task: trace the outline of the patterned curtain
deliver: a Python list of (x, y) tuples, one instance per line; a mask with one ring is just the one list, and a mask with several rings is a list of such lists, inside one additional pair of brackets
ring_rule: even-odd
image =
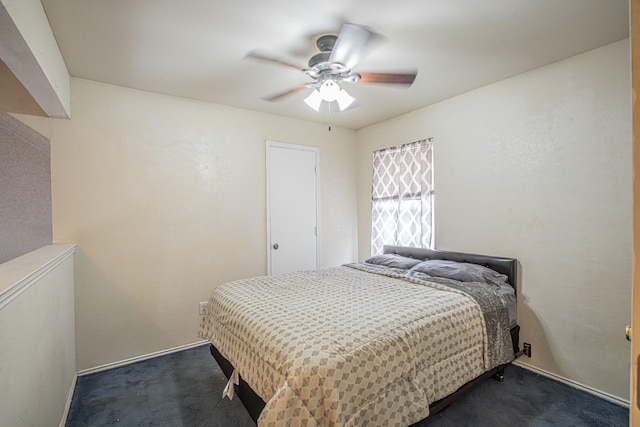
[(396, 147), (375, 151), (373, 155), (372, 223), (371, 255), (381, 254), (385, 244), (432, 248), (433, 239), (433, 191), (432, 140), (428, 139)]

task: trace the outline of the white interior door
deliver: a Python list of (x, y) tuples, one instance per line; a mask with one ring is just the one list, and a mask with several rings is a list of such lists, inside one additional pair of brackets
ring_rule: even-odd
[(317, 148), (267, 141), (267, 210), (268, 232), (268, 274), (278, 274), (295, 271), (318, 269), (318, 191), (317, 178), (319, 150)]

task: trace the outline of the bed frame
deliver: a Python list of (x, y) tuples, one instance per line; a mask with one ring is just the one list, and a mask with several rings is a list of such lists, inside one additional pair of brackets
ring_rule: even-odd
[[(483, 265), (507, 276), (509, 284), (517, 290), (517, 260), (513, 258), (498, 257), (464, 253), (432, 249), (399, 246), (385, 245), (382, 251), (386, 254), (395, 254), (423, 260), (430, 259), (448, 260)], [(461, 386), (457, 391), (442, 399), (432, 403), (429, 407), (431, 415), (443, 410), (459, 397), (480, 383), (491, 377), (503, 381), (504, 368), (508, 365), (501, 365), (489, 371)], [(254, 422), (256, 422), (266, 404), (240, 376), (239, 385), (235, 386), (235, 393), (241, 401)], [(214, 346), (210, 344), (210, 352), (219, 365), (226, 377), (230, 378), (234, 369), (232, 365)], [(515, 325), (510, 331), (513, 343), (513, 350), (516, 357), (520, 356), (523, 352), (519, 350), (519, 326)]]

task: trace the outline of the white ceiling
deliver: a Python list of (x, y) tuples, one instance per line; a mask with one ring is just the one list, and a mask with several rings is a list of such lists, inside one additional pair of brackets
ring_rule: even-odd
[(390, 118), (465, 92), (628, 37), (628, 0), (318, 0), (41, 0), (70, 73), (74, 76), (143, 90), (174, 95), (323, 123), (328, 121), (328, 108), (315, 112), (304, 104), (305, 90), (275, 103), (261, 99), (310, 80), (297, 70), (243, 58), (249, 51), (257, 49), (301, 66), (317, 51), (315, 40), (319, 35), (338, 32), (344, 22), (367, 25), (386, 39), (355, 67), (355, 71), (391, 72), (419, 69), (415, 83), (408, 90), (377, 85), (344, 84), (345, 89), (358, 100), (348, 110), (332, 113), (331, 124), (356, 129)]

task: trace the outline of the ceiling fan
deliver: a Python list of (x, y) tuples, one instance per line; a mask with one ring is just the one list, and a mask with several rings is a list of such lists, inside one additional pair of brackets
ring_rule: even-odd
[(313, 88), (312, 92), (304, 101), (318, 112), (322, 101), (330, 102), (337, 101), (340, 111), (347, 108), (355, 100), (339, 84), (340, 82), (361, 83), (391, 84), (409, 86), (414, 82), (417, 72), (401, 73), (357, 72), (352, 71), (362, 56), (366, 53), (376, 34), (366, 27), (354, 24), (345, 24), (338, 35), (323, 35), (317, 39), (316, 44), (320, 52), (314, 55), (309, 59), (307, 68), (300, 67), (285, 61), (254, 51), (248, 53), (247, 57), (286, 66), (301, 71), (311, 78), (312, 82), (299, 85), (280, 93), (264, 98), (269, 101), (277, 101), (287, 96), (306, 88)]

